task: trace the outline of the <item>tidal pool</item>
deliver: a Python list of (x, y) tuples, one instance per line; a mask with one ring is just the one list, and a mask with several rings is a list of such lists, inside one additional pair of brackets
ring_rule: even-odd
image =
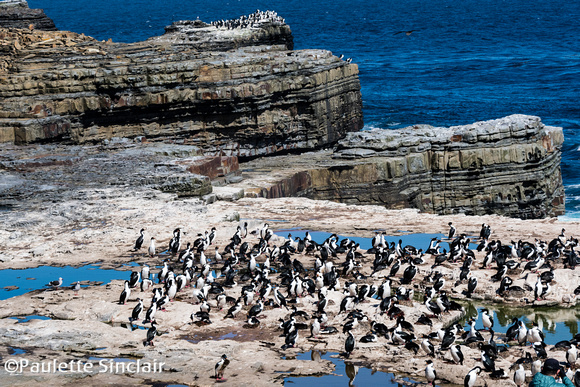
[[(443, 234), (439, 233), (432, 234), (424, 233), (410, 233), (398, 236), (391, 236), (387, 235), (385, 239), (389, 244), (393, 241), (396, 245), (400, 239), (402, 242), (402, 246), (411, 245), (419, 249), (427, 250), (429, 248), (429, 244), (432, 238), (442, 239), (447, 237)], [(318, 243), (322, 243), (333, 234), (328, 232), (306, 230), (298, 228), (291, 228), (275, 231), (275, 234), (282, 237), (288, 238), (288, 234), (291, 234), (293, 238), (298, 237), (303, 239), (308, 231), (314, 241)], [(358, 237), (338, 235), (339, 240), (347, 238), (360, 244), (360, 250), (369, 250), (372, 246), (372, 240), (374, 233), (369, 237)], [(444, 248), (449, 249), (448, 243), (442, 241), (441, 246)]]
[(107, 284), (113, 280), (125, 280), (130, 278), (130, 270), (112, 269), (103, 269), (95, 264), (89, 264), (79, 267), (67, 266), (61, 267), (45, 266), (23, 269), (8, 269), (0, 270), (0, 282), (3, 286), (0, 290), (0, 299), (5, 299), (24, 294), (31, 291), (41, 289), (50, 289), (46, 284), (61, 277), (63, 278), (62, 288), (69, 288), (78, 281), (85, 282), (95, 282), (103, 284)]
[[(352, 362), (341, 357), (336, 357), (340, 354), (333, 352), (309, 351), (297, 355), (295, 359), (302, 360), (320, 361), (322, 359), (331, 361), (335, 366), (334, 372), (328, 375), (296, 377), (291, 376), (284, 378), (284, 386), (301, 386), (308, 387), (315, 386), (320, 387), (327, 386), (331, 387), (338, 386), (368, 386), (375, 385), (389, 387), (402, 387), (417, 384), (421, 384), (408, 378), (398, 377), (391, 373), (376, 371), (364, 366), (356, 365)], [(404, 381), (404, 384), (398, 382), (397, 380)]]
[(465, 304), (466, 316), (458, 322), (469, 330), (469, 319), (473, 317), (476, 318), (476, 329), (483, 329), (481, 317), (481, 311), (485, 308), (493, 313), (494, 324), (493, 329), (496, 333), (504, 334), (512, 323), (512, 318), (517, 318), (523, 321), (529, 329), (535, 322), (543, 330), (545, 337), (545, 343), (548, 345), (553, 345), (560, 341), (572, 339), (580, 330), (580, 308), (531, 307), (514, 307), (510, 306), (471, 304)]

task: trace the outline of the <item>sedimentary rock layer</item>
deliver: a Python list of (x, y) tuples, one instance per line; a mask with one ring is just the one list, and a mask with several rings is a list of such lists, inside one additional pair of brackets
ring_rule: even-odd
[[(317, 199), (329, 199), (352, 204), (383, 204), (390, 208), (404, 208), (409, 207), (440, 214), (462, 213), (479, 215), (492, 213), (521, 218), (540, 218), (564, 214), (564, 193), (560, 168), (563, 133), (561, 128), (545, 126), (538, 117), (514, 115), (502, 119), (446, 128), (419, 126), (397, 130), (376, 130), (353, 133), (339, 143), (335, 152), (321, 152), (303, 156), (254, 161), (241, 166), (247, 179), (242, 186), (247, 194), (266, 197), (301, 196)], [(269, 171), (273, 172), (269, 178), (260, 177)]]
[(33, 29), (49, 31), (56, 31), (57, 29), (52, 19), (48, 18), (42, 9), (29, 9), (26, 1), (22, 0), (9, 0), (0, 2), (0, 27), (9, 28), (14, 28)]
[(117, 137), (178, 137), (186, 144), (197, 145), (200, 154), (218, 154), (248, 156), (272, 154), (282, 151), (315, 149), (334, 143), (348, 132), (362, 129), (362, 106), (357, 66), (343, 61), (324, 50), (292, 50), (291, 28), (277, 18), (257, 23), (250, 27), (234, 29), (220, 28), (200, 22), (179, 22), (167, 28), (167, 34), (134, 44), (103, 42), (71, 32), (46, 32), (0, 28), (0, 142), (26, 143), (64, 140), (79, 144)]

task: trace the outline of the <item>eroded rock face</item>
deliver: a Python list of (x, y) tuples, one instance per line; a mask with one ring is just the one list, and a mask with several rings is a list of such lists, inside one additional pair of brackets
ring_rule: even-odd
[(0, 60), (0, 142), (28, 143), (65, 140), (75, 143), (99, 142), (112, 137), (178, 137), (199, 148), (199, 154), (247, 156), (267, 155), (289, 150), (312, 150), (334, 143), (348, 132), (362, 129), (362, 106), (357, 66), (343, 61), (324, 50), (308, 50), (292, 51), (291, 29), (276, 17), (245, 28), (231, 29), (209, 25), (202, 22), (178, 22), (168, 28), (165, 35), (134, 44), (102, 42), (71, 32), (49, 32), (0, 29), (0, 38), (4, 43)]
[[(441, 214), (464, 213), (470, 215), (496, 214), (527, 219), (555, 216), (564, 214), (564, 193), (560, 168), (563, 134), (561, 128), (545, 126), (537, 116), (513, 115), (505, 118), (449, 128), (418, 126), (397, 130), (375, 130), (352, 133), (339, 143), (335, 153), (321, 152), (302, 157), (310, 161), (307, 165), (298, 158), (253, 162), (241, 168), (257, 171), (245, 173), (249, 179), (244, 190), (250, 194), (267, 197), (302, 196), (317, 199), (328, 199), (353, 204), (383, 204), (390, 208), (417, 208), (423, 211)], [(257, 174), (266, 174), (269, 167), (277, 172), (277, 179), (257, 180)]]
[(46, 15), (42, 9), (30, 9), (26, 1), (24, 0), (8, 0), (0, 2), (0, 27), (7, 28), (12, 28), (35, 29), (47, 31), (56, 31), (57, 29), (52, 19), (46, 16)]

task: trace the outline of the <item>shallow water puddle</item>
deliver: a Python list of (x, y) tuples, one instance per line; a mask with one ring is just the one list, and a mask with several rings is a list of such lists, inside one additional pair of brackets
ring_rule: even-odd
[(0, 270), (0, 281), (4, 286), (0, 291), (0, 299), (5, 299), (24, 294), (30, 291), (41, 289), (52, 290), (44, 285), (52, 281), (58, 280), (59, 276), (63, 278), (63, 283), (62, 288), (71, 288), (77, 281), (81, 281), (81, 288), (87, 287), (84, 283), (95, 283), (101, 285), (106, 284), (114, 280), (122, 280), (129, 279), (130, 271), (115, 269), (103, 269), (94, 264), (91, 264), (79, 267), (65, 266), (64, 267), (42, 266), (34, 268), (22, 269), (8, 269)]
[(141, 325), (134, 324), (129, 322), (107, 322), (107, 324), (112, 326), (113, 327), (119, 327), (127, 329), (131, 331), (138, 330), (147, 330), (150, 328), (149, 327)]
[[(404, 235), (396, 236), (385, 235), (385, 240), (389, 245), (393, 243), (397, 244), (400, 239), (402, 242), (402, 246), (410, 245), (425, 251), (429, 248), (430, 242), (434, 237), (441, 240), (440, 246), (445, 249), (449, 250), (448, 242), (445, 242), (446, 235), (439, 233), (412, 233), (409, 231), (404, 231), (398, 230)], [(293, 239), (297, 237), (303, 240), (307, 231), (314, 241), (321, 244), (333, 234), (328, 232), (306, 230), (299, 228), (290, 228), (275, 231), (274, 234), (287, 239), (290, 233)], [(369, 238), (338, 235), (339, 241), (347, 238), (360, 244), (360, 250), (369, 250), (372, 246), (372, 240), (374, 233)], [(477, 244), (471, 243), (471, 248), (476, 248)]]
[(28, 315), (26, 316), (12, 316), (7, 318), (19, 320), (16, 322), (19, 323), (25, 323), (33, 319), (44, 320), (51, 320), (51, 318), (47, 316), (37, 315)]
[(543, 330), (545, 337), (545, 343), (548, 345), (553, 345), (562, 340), (571, 340), (580, 330), (580, 308), (565, 308), (543, 307), (526, 308), (522, 307), (503, 307), (496, 305), (483, 306), (480, 304), (469, 304), (465, 306), (466, 312), (466, 316), (458, 322), (468, 330), (470, 329), (469, 319), (473, 317), (476, 318), (476, 329), (483, 329), (481, 315), (482, 309), (486, 308), (493, 313), (494, 324), (492, 329), (497, 333), (504, 334), (512, 323), (512, 318), (517, 318), (521, 320), (526, 324), (527, 328), (531, 328), (534, 322)]
[(361, 386), (378, 385), (388, 387), (400, 387), (418, 384), (420, 383), (407, 378), (398, 378), (404, 382), (404, 384), (397, 382), (394, 374), (380, 371), (374, 371), (367, 367), (355, 364), (341, 357), (335, 352), (310, 351), (297, 354), (295, 358), (298, 360), (308, 360), (312, 361), (329, 360), (335, 365), (335, 370), (332, 374), (316, 376), (305, 376), (299, 377), (291, 376), (284, 378), (284, 386), (291, 386), (336, 386), (338, 385), (343, 386)]
[(27, 351), (21, 348), (13, 347), (8, 347), (8, 353), (11, 355), (19, 355), (26, 354), (27, 352)]

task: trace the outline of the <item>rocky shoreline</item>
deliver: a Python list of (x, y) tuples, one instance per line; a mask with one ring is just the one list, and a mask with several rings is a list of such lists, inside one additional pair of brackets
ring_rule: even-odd
[[(95, 262), (111, 268), (131, 262), (153, 266), (161, 264), (161, 258), (132, 253), (131, 248), (140, 227), (147, 227), (147, 235), (156, 235), (160, 248), (165, 249), (173, 228), (181, 226), (187, 240), (193, 240), (198, 233), (213, 227), (217, 228), (216, 246), (224, 247), (240, 222), (248, 221), (251, 229), (261, 227), (265, 221), (288, 228), (294, 227), (369, 238), (383, 228), (390, 236), (400, 230), (414, 232), (446, 232), (450, 220), (460, 232), (477, 236), (481, 222), (492, 225), (492, 239), (547, 240), (557, 235), (564, 226), (568, 235), (577, 235), (580, 224), (552, 219), (526, 221), (495, 216), (441, 216), (419, 213), (414, 210), (389, 210), (376, 206), (356, 206), (298, 198), (263, 199), (245, 198), (232, 202), (220, 201), (207, 205), (198, 199), (178, 199), (174, 194), (107, 196), (99, 189), (94, 194), (60, 203), (37, 205), (15, 211), (3, 211), (0, 216), (8, 227), (0, 233), (1, 256), (0, 269), (32, 267), (40, 265), (76, 265)], [(272, 360), (314, 350), (343, 352), (345, 335), (341, 333), (308, 341), (309, 330), (301, 332), (296, 349), (281, 350), (284, 339), (277, 327), (279, 318), (287, 319), (290, 313), (283, 308), (266, 307), (259, 328), (247, 328), (244, 316), (235, 320), (223, 319), (224, 311), (210, 312), (212, 324), (198, 327), (189, 321), (189, 315), (198, 310), (199, 305), (192, 305), (191, 289), (181, 291), (166, 312), (159, 312), (157, 317), (162, 334), (151, 349), (141, 346), (146, 333), (143, 329), (128, 330), (110, 323), (127, 323), (137, 297), (150, 298), (136, 289), (127, 305), (116, 305), (124, 281), (114, 281), (107, 286), (83, 288), (76, 296), (72, 290), (63, 289), (34, 292), (2, 301), (0, 328), (5, 352), (9, 347), (24, 348), (29, 359), (85, 359), (89, 357), (149, 359), (166, 362), (166, 369), (163, 373), (122, 375), (105, 373), (77, 376), (92, 384), (101, 383), (146, 384), (148, 380), (189, 385), (211, 385), (212, 367), (224, 351), (233, 360), (227, 373), (236, 385), (264, 385), (281, 382), (283, 376), (327, 374), (333, 367), (326, 361)], [(498, 285), (488, 281), (496, 269), (471, 270), (480, 281), (472, 299), (528, 306), (548, 305), (573, 306), (576, 302), (573, 293), (579, 278), (575, 271), (557, 266), (555, 283), (545, 301), (533, 301), (533, 292), (528, 291), (523, 297), (501, 298), (494, 293)], [(350, 360), (356, 363), (371, 365), (373, 369), (397, 372), (405, 371), (421, 381), (426, 357), (420, 352), (416, 355), (386, 339), (379, 339), (378, 343), (358, 344)], [(450, 356), (445, 352), (435, 360), (441, 377), (449, 383), (460, 383), (466, 372), (478, 362), (477, 348), (464, 347), (468, 361), (463, 367), (448, 364), (441, 360)], [(437, 269), (448, 279), (445, 288), (451, 297), (462, 299), (466, 283), (456, 286), (458, 267), (445, 264)], [(329, 325), (343, 324), (344, 316), (336, 314), (343, 295), (342, 290), (330, 293)], [(392, 326), (394, 321), (377, 313), (377, 301), (358, 304), (370, 318)], [(415, 321), (425, 308), (418, 301), (402, 305), (407, 320)], [(461, 313), (447, 314), (432, 328), (417, 326), (417, 337), (459, 318)], [(496, 364), (506, 370), (523, 352), (516, 346)], [(312, 313), (317, 296), (307, 296), (298, 300), (298, 307)], [(52, 320), (33, 320), (23, 324), (7, 317), (30, 315), (50, 316)], [(63, 375), (51, 375), (40, 378), (49, 385), (63, 383)], [(31, 375), (12, 376), (4, 375), (20, 385), (29, 384)], [(419, 266), (418, 278), (422, 278), (432, 270), (430, 262)], [(370, 329), (369, 322), (362, 322), (355, 333), (358, 339)], [(363, 259), (364, 274), (369, 274), (372, 255)], [(309, 268), (312, 264), (312, 256), (296, 255)], [(226, 290), (234, 297), (239, 293), (239, 287)], [(511, 385), (511, 380), (498, 380), (495, 385)], [(476, 267), (480, 265), (483, 253), (476, 253)], [(234, 337), (221, 340), (209, 339), (230, 334)], [(275, 237), (271, 244), (281, 245), (282, 237)], [(533, 274), (526, 279), (533, 284), (535, 278)], [(248, 241), (254, 244), (258, 240), (249, 236)], [(517, 280), (516, 284), (524, 286), (525, 280)], [(419, 282), (414, 285), (419, 292), (422, 288)], [(344, 260), (340, 255), (335, 265)], [(564, 352), (554, 352), (557, 358)], [(91, 222), (79, 223), (80, 218)]]
[[(151, 292), (134, 289), (125, 305), (117, 302), (131, 271), (147, 263), (156, 275), (169, 255), (163, 254), (176, 227), (190, 243), (215, 226), (216, 238), (206, 251), (215, 271), (232, 255), (227, 247), (238, 226), (248, 223), (251, 231), (269, 223), (271, 229), (324, 231), (348, 237), (372, 238), (377, 231), (404, 239), (408, 233), (447, 233), (450, 221), (461, 234), (477, 239), (482, 224), (491, 225), (490, 242), (552, 242), (565, 228), (566, 250), (574, 249), (580, 223), (555, 219), (563, 210), (563, 188), (559, 170), (562, 130), (543, 125), (538, 117), (516, 116), (451, 128), (414, 127), (391, 132), (358, 132), (362, 127), (362, 105), (356, 67), (322, 50), (292, 50), (291, 29), (276, 17), (255, 27), (233, 31), (197, 21), (174, 23), (165, 35), (131, 45), (103, 42), (71, 32), (8, 28), (0, 30), (2, 41), (0, 104), (0, 223), (0, 270), (36, 267), (97, 264), (104, 268), (126, 268), (126, 276), (102, 286), (86, 280), (78, 292), (69, 288), (77, 278), (63, 278), (63, 287), (39, 289), (0, 301), (0, 378), (13, 386), (37, 383), (59, 386), (76, 384), (161, 385), (165, 384), (214, 385), (214, 366), (224, 352), (231, 362), (226, 371), (226, 384), (255, 386), (281, 384), (285, 377), (329, 374), (335, 366), (327, 360), (298, 360), (297, 353), (345, 352), (345, 312), (339, 312), (347, 281), (379, 287), (389, 269), (372, 275), (373, 254), (360, 253), (360, 275), (342, 274), (337, 289), (328, 291), (328, 323), (339, 332), (308, 338), (312, 318), (296, 318), (305, 325), (292, 349), (286, 347), (278, 319), (289, 320), (292, 311), (267, 302), (257, 326), (245, 318), (258, 296), (235, 319), (223, 318), (231, 304), (220, 311), (213, 296), (207, 325), (189, 317), (200, 309), (193, 296), (193, 287), (184, 288), (156, 317), (159, 333), (154, 346), (143, 346), (149, 324), (128, 321), (139, 297), (149, 308)], [(507, 271), (518, 291), (498, 293), (496, 265), (482, 265), (487, 252), (475, 252), (470, 278), (478, 281), (471, 300), (530, 308), (542, 306), (575, 307), (579, 274), (554, 258), (554, 279), (547, 294), (536, 296), (533, 290), (539, 281), (538, 270), (523, 269), (528, 260)], [(401, 346), (390, 334), (370, 343), (358, 342), (375, 321), (396, 328), (396, 315), (380, 312), (380, 301), (370, 297), (355, 306), (365, 316), (352, 331), (357, 342), (349, 362), (424, 380), (426, 353)], [(455, 300), (466, 300), (467, 281), (459, 278), (466, 255), (434, 267), (435, 254), (413, 255), (392, 278), (394, 294), (410, 259), (419, 259), (416, 277), (405, 286), (419, 295), (434, 285), (423, 279), (437, 271), (446, 281), (440, 290)], [(456, 366), (445, 349), (434, 357), (441, 385), (458, 385), (470, 369), (481, 364), (481, 350), (474, 343), (462, 345), (465, 363)], [(414, 325), (417, 346), (423, 335), (450, 326), (465, 314), (465, 310), (446, 311), (430, 326), (415, 324), (422, 314), (433, 314), (420, 299), (399, 300), (400, 314)], [(6, 365), (8, 359), (25, 359), (31, 363), (94, 364), (81, 372), (11, 372)], [(491, 381), (485, 372), (476, 385), (512, 386), (510, 366), (527, 352), (536, 356), (523, 345), (513, 345), (495, 361), (507, 376)], [(163, 364), (160, 371), (102, 370), (100, 362)], [(158, 252), (151, 255), (131, 250), (141, 228), (157, 240)], [(311, 316), (319, 309), (317, 292), (297, 296), (295, 306)], [(312, 278), (316, 253), (290, 255), (310, 270), (302, 275)], [(240, 279), (223, 293), (236, 299), (251, 279)], [(280, 285), (282, 266), (272, 258), (271, 282)], [(286, 243), (285, 237), (276, 235), (269, 240), (269, 249)], [(550, 355), (563, 361), (565, 352), (548, 348)], [(331, 259), (338, 268), (345, 260), (344, 252)], [(260, 241), (251, 233), (243, 239), (252, 246)], [(235, 265), (239, 277), (246, 269), (246, 260)], [(30, 316), (47, 317), (21, 322), (13, 317)], [(224, 257), (215, 263), (214, 246)], [(174, 259), (176, 274), (181, 274), (181, 264)], [(265, 252), (255, 258), (263, 266)]]

